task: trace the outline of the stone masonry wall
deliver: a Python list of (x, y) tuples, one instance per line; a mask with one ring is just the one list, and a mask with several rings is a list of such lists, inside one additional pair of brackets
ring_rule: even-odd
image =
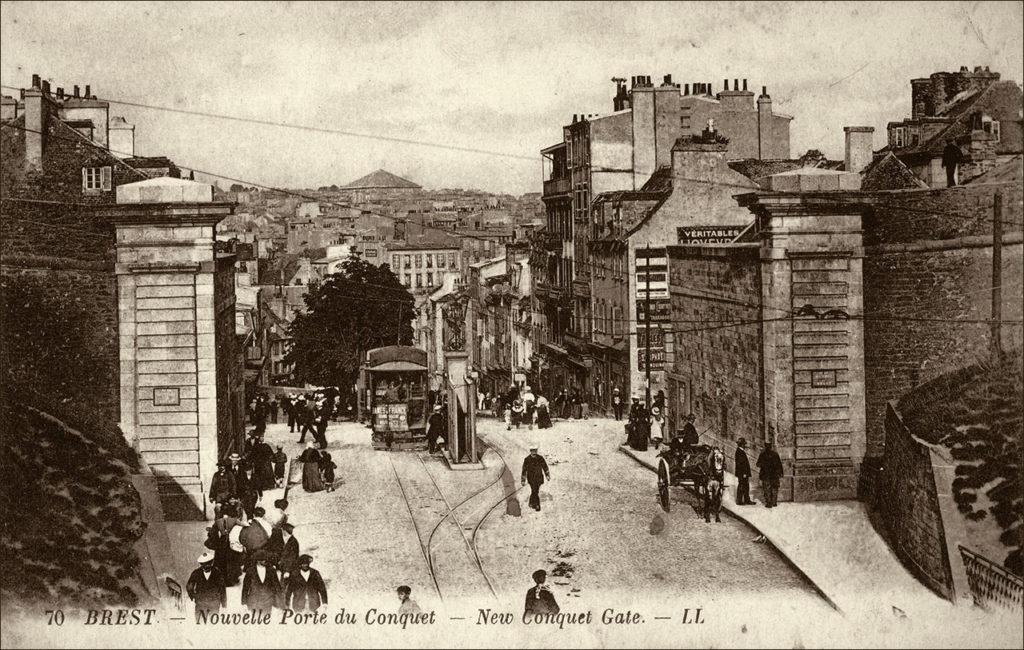
[[(668, 249), (672, 317), (676, 324), (674, 361), (669, 370), (669, 408), (678, 412), (680, 426), (687, 410), (697, 414), (696, 426), (703, 442), (722, 445), (730, 471), (738, 437), (748, 439), (748, 454), (753, 462), (763, 447), (762, 378), (763, 365), (759, 306), (761, 285), (758, 249), (752, 246), (720, 247), (673, 246)], [(756, 321), (750, 325), (719, 327), (715, 326), (742, 321)]]
[(899, 414), (891, 405), (887, 405), (885, 423), (887, 441), (884, 460), (885, 464), (878, 501), (892, 548), (904, 564), (929, 587), (945, 597), (953, 598), (953, 580), (946, 549), (946, 540), (930, 448), (916, 439), (906, 428)]
[[(991, 319), (992, 197), (996, 189), (1003, 190), (1004, 222), (1002, 312), (1003, 320), (1024, 319), (1024, 268), (1022, 264), (1020, 187), (1008, 184), (896, 193), (865, 222), (864, 286), (867, 456), (881, 457), (886, 440), (884, 428), (886, 403), (903, 396), (914, 387), (955, 368), (973, 364), (988, 354), (991, 328), (987, 322), (953, 322)], [(1018, 323), (1002, 326), (1003, 348), (1021, 347), (1024, 331)]]

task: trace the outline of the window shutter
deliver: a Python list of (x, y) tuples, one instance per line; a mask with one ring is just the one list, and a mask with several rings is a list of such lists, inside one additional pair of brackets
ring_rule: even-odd
[(88, 189), (88, 168), (82, 167), (82, 190), (85, 191)]
[(106, 191), (110, 191), (112, 188), (112, 168), (108, 166), (100, 168), (101, 174), (101, 190)]

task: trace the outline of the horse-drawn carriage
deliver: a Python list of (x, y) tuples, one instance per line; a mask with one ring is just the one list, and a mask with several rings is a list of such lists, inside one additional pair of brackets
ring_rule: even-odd
[(658, 454), (657, 480), (658, 498), (663, 511), (671, 512), (671, 496), (672, 488), (689, 488), (704, 501), (704, 514), (707, 521), (713, 513), (717, 521), (724, 487), (723, 475), (724, 469), (724, 457), (721, 451), (708, 445), (697, 445), (687, 448), (667, 448)]

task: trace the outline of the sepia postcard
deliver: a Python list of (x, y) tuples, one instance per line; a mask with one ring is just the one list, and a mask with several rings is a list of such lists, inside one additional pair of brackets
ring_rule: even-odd
[(0, 641), (4, 648), (808, 648), (1022, 648), (1024, 636), (1024, 6), (1021, 2), (57, 2), (0, 0)]

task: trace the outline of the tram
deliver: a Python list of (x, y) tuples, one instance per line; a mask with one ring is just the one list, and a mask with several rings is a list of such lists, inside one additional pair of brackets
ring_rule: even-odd
[(423, 450), (427, 448), (426, 435), (426, 426), (429, 415), (427, 354), (425, 350), (409, 346), (388, 346), (369, 350), (362, 371), (362, 383), (364, 387), (372, 432), (372, 447), (379, 450)]

